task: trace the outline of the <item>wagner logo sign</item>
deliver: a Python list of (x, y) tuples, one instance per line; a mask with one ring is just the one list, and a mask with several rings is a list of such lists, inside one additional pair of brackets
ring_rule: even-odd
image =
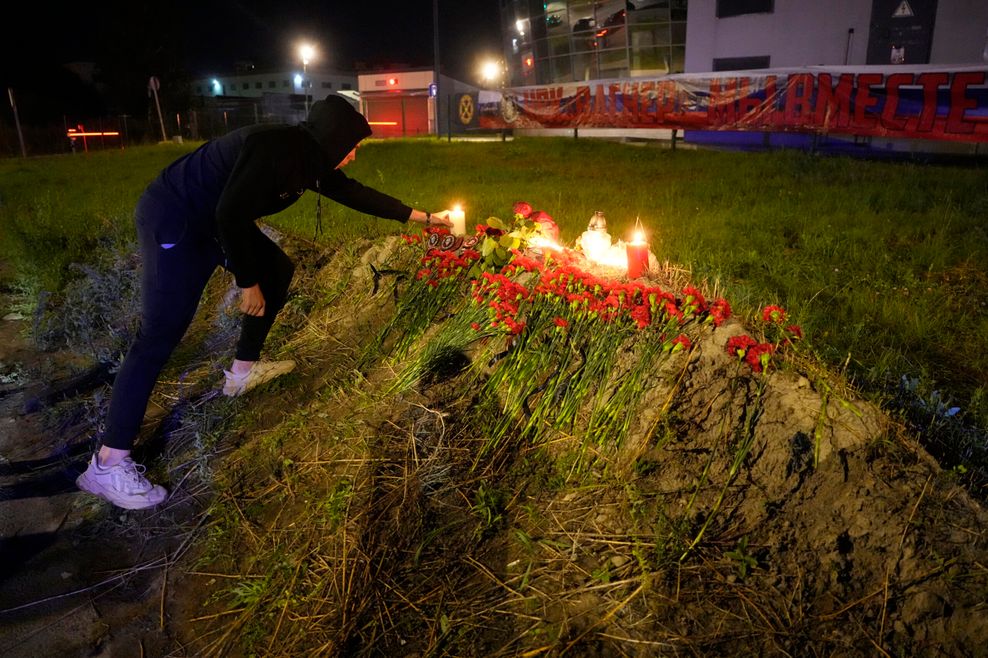
[(458, 100), (457, 109), (459, 120), (463, 126), (471, 125), (475, 117), (475, 111), (476, 105), (473, 96), (469, 94), (462, 94)]

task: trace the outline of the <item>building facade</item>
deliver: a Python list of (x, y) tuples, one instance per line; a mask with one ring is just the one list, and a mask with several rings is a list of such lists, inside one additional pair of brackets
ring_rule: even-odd
[(655, 76), (685, 71), (687, 20), (687, 0), (501, 0), (501, 10), (503, 43), (509, 85), (518, 86), (599, 79)]
[(509, 87), (620, 78), (653, 77), (668, 74), (818, 65), (968, 64), (988, 62), (988, 0), (700, 0), (500, 0), (503, 48)]
[(356, 90), (357, 82), (356, 76), (351, 74), (313, 70), (304, 72), (300, 69), (263, 72), (249, 71), (194, 80), (192, 84), (192, 93), (196, 96), (207, 97), (230, 96), (242, 98), (260, 98), (267, 94), (302, 95), (308, 90), (310, 98), (318, 99), (323, 98), (330, 93)]
[(983, 0), (810, 0), (689, 0), (685, 72), (701, 72), (820, 65), (872, 65), (967, 64), (982, 63), (988, 59), (988, 2)]

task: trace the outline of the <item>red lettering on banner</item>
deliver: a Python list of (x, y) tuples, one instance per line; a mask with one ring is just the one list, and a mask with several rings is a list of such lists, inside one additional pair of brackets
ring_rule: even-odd
[(950, 87), (950, 106), (945, 131), (949, 133), (966, 134), (975, 132), (975, 124), (965, 119), (965, 110), (977, 108), (977, 101), (967, 96), (967, 87), (975, 85), (984, 85), (987, 73), (983, 72), (960, 72), (954, 74)]
[[(734, 93), (736, 82), (735, 78), (710, 79), (708, 114), (708, 119), (713, 126), (721, 126), (735, 123), (736, 118), (736, 112), (734, 100)], [(722, 89), (722, 84), (727, 86)]]
[(618, 107), (618, 102), (621, 91), (621, 86), (619, 83), (615, 83), (608, 86), (608, 102), (609, 100), (608, 114), (611, 118), (613, 123), (613, 119), (619, 116)]
[(860, 74), (857, 79), (857, 85), (854, 104), (854, 119), (855, 127), (869, 130), (877, 127), (878, 119), (870, 109), (878, 105), (879, 99), (871, 93), (872, 86), (881, 84), (885, 78), (882, 74), (874, 73)]
[(606, 102), (606, 98), (604, 92), (604, 86), (599, 83), (593, 91), (592, 104), (592, 121), (599, 122), (603, 120), (607, 113)]
[(905, 130), (907, 123), (907, 119), (898, 115), (897, 112), (899, 101), (899, 88), (904, 85), (909, 85), (913, 83), (914, 78), (913, 74), (905, 73), (897, 73), (889, 76), (886, 81), (886, 91), (884, 104), (881, 115), (881, 125), (887, 129), (898, 131)]
[(840, 75), (839, 80), (836, 86), (831, 85), (832, 76), (827, 73), (820, 73), (818, 77), (817, 100), (814, 115), (816, 123), (824, 130), (846, 128), (850, 122), (850, 102), (854, 84), (854, 75), (849, 73)]
[(737, 89), (736, 93), (738, 118), (744, 124), (749, 116), (756, 113), (761, 103), (760, 99), (754, 95), (754, 91), (750, 79), (745, 77), (737, 78)]
[(776, 128), (786, 128), (786, 122), (784, 108), (784, 97), (778, 88), (778, 80), (776, 75), (770, 75), (765, 77), (764, 86), (764, 95), (765, 99), (763, 104), (764, 120), (765, 125)]
[(949, 81), (949, 77), (947, 73), (924, 73), (919, 76), (918, 81), (923, 89), (923, 103), (917, 128), (917, 132), (931, 132), (934, 127), (936, 119), (938, 106), (937, 96), (939, 87), (946, 85)]
[(630, 121), (630, 125), (639, 124), (639, 111), (640, 107), (639, 100), (639, 85), (636, 83), (627, 83), (623, 85), (622, 102), (624, 114)]
[(591, 95), (589, 86), (581, 86), (577, 88), (574, 105), (575, 109), (575, 120), (578, 125), (582, 123), (585, 116), (589, 113), (591, 101)]
[(814, 82), (812, 74), (792, 74), (787, 79), (784, 108), (785, 124), (792, 127), (803, 127), (813, 120), (812, 100), (814, 89)]
[(656, 101), (656, 110), (657, 122), (661, 122), (667, 114), (675, 114), (677, 107), (677, 100), (680, 92), (680, 88), (676, 83), (669, 81), (663, 81), (657, 84)]
[(843, 134), (944, 139), (973, 142), (988, 142), (988, 122), (985, 115), (988, 96), (988, 67), (934, 70), (899, 67), (881, 75), (873, 68), (793, 71), (781, 78), (770, 71), (761, 76), (721, 77), (709, 76), (672, 76), (668, 79), (630, 79), (504, 90), (505, 95), (522, 111), (517, 121), (507, 122), (493, 105), (482, 110), (481, 126), (487, 128), (514, 125), (521, 128), (578, 126), (718, 130), (788, 130), (829, 132)]
[[(636, 120), (649, 123), (656, 123), (658, 116), (658, 104), (656, 100), (655, 88), (656, 86), (654, 82), (645, 82), (638, 85), (637, 109)], [(652, 111), (653, 103), (656, 109)]]

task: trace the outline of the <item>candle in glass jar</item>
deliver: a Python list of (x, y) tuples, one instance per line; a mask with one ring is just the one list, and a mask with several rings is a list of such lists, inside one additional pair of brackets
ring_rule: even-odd
[(645, 241), (644, 233), (636, 230), (633, 240), (626, 245), (628, 262), (628, 277), (634, 279), (641, 277), (648, 270), (649, 262), (649, 246)]
[(448, 217), (452, 224), (451, 231), (454, 236), (466, 236), (465, 219), (465, 214), (461, 206), (458, 204), (453, 206), (452, 210), (449, 213)]

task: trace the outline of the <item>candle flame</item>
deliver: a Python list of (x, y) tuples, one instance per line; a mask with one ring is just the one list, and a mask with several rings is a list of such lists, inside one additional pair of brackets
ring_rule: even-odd
[(634, 232), (633, 237), (632, 244), (645, 244), (645, 235), (643, 231), (638, 230)]
[(459, 203), (455, 204), (454, 203), (452, 210), (457, 213), (462, 212), (462, 208), (460, 204)]
[(604, 232), (589, 230), (581, 235), (580, 242), (583, 251), (588, 260), (597, 264), (617, 268), (626, 269), (628, 265), (626, 249), (624, 243), (619, 241), (616, 245), (612, 245), (610, 235)]

